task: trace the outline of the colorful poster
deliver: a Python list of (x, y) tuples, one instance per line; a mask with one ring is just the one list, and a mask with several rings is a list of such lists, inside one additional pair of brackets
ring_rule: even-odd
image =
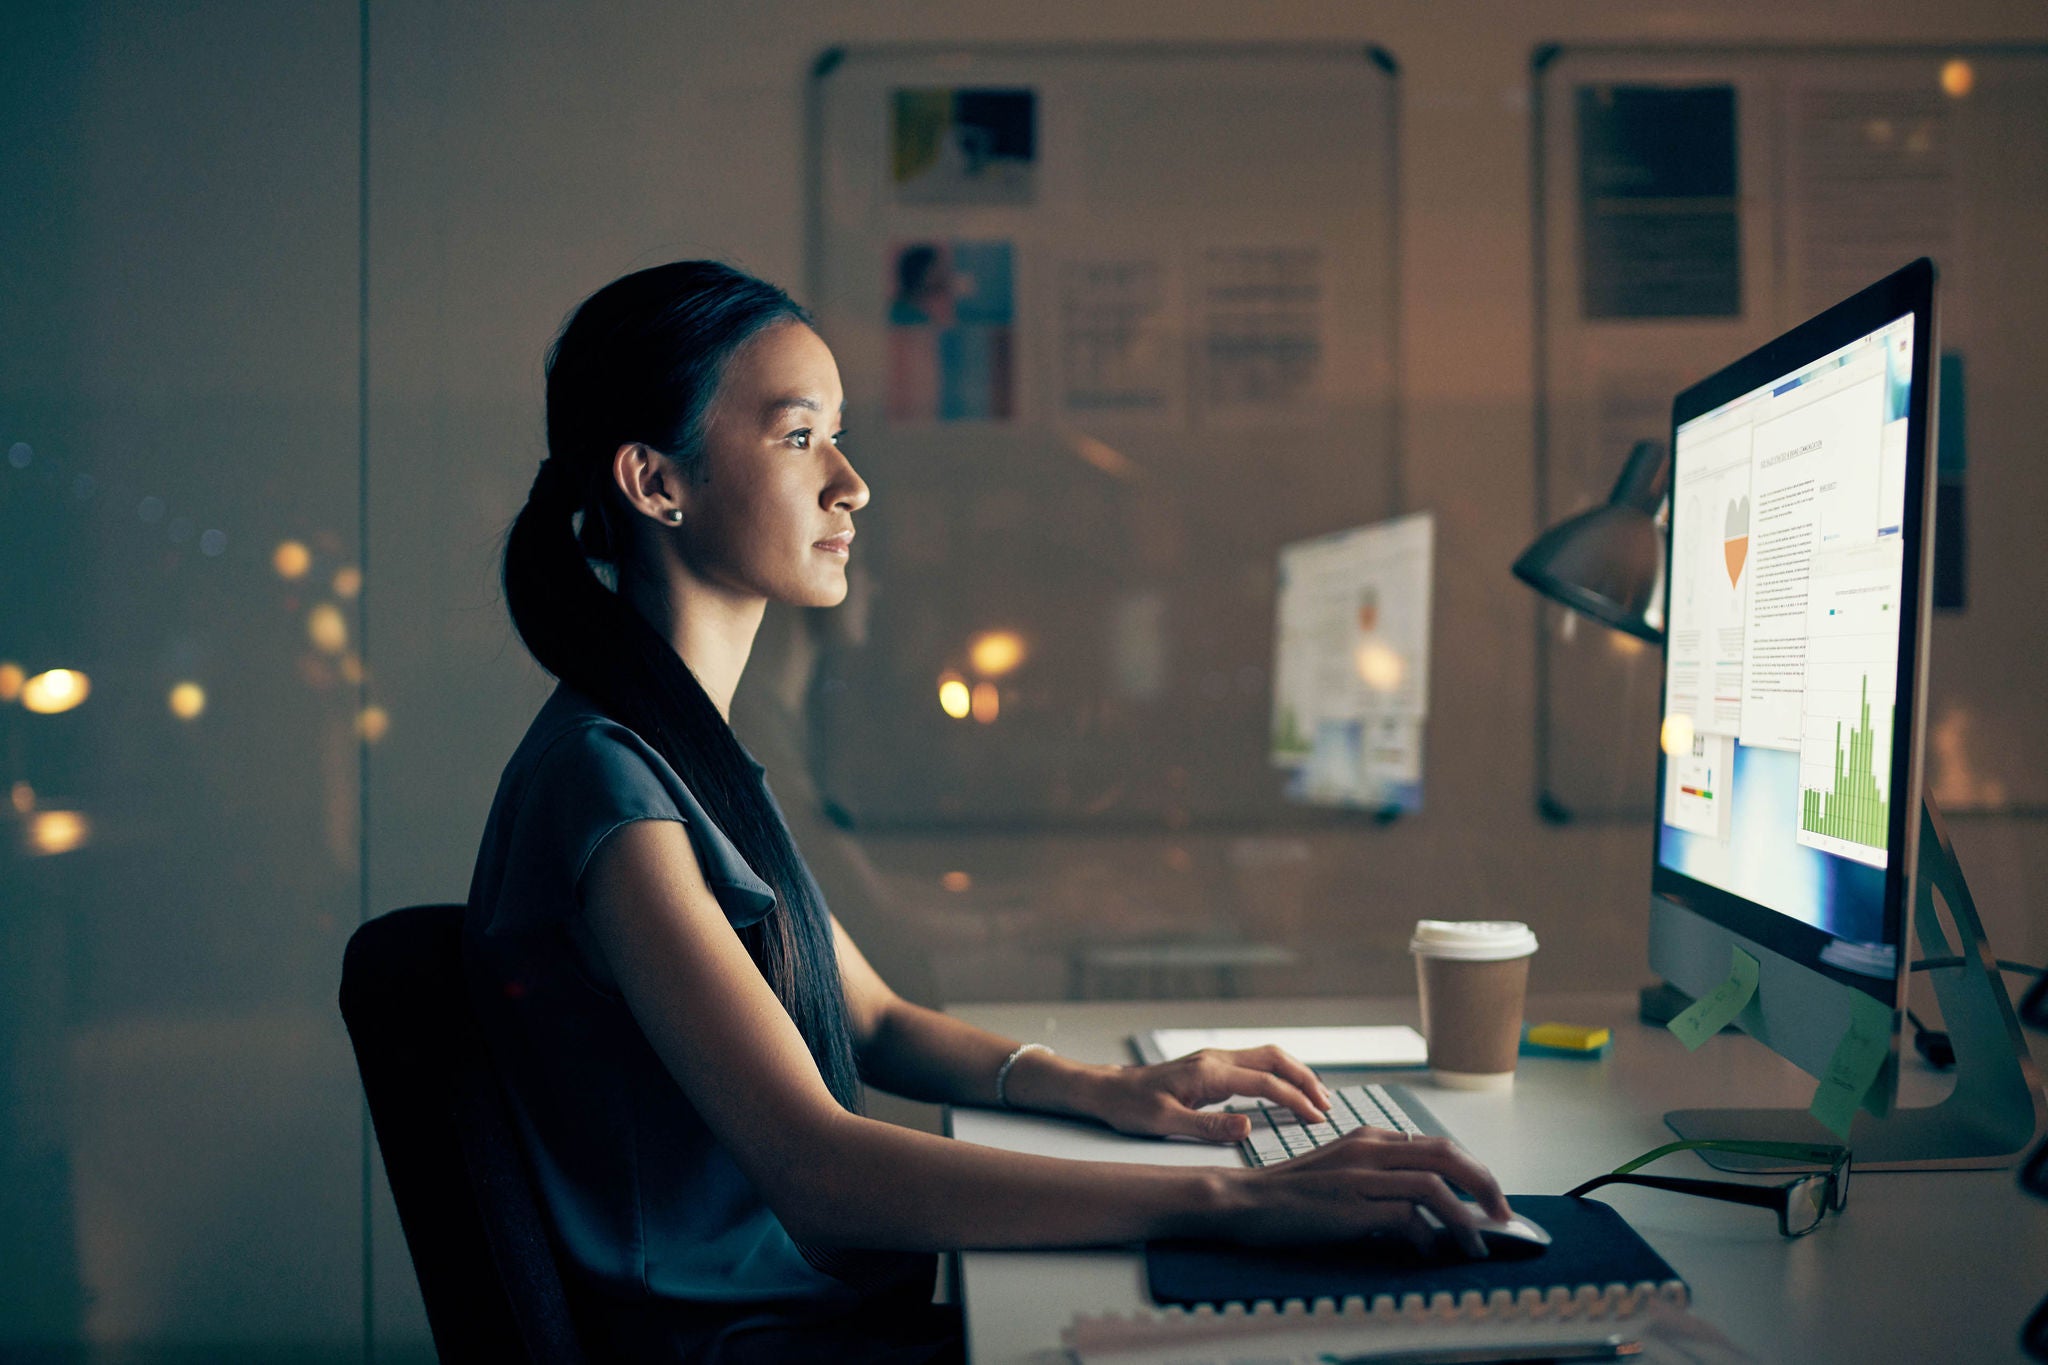
[(1008, 421), (1015, 413), (1013, 248), (1009, 241), (925, 240), (895, 244), (890, 252), (892, 283), (888, 316), (887, 412), (890, 422)]
[(892, 105), (890, 160), (895, 195), (898, 203), (948, 205), (1026, 204), (1034, 200), (1036, 96), (1030, 89), (922, 89), (895, 90)]

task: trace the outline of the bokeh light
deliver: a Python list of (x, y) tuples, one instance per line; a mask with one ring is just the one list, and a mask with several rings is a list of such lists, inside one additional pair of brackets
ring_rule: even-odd
[(372, 705), (365, 708), (358, 714), (356, 727), (359, 737), (369, 743), (377, 743), (388, 733), (391, 722), (387, 711), (380, 706)]
[(1016, 632), (1004, 630), (983, 632), (970, 642), (969, 657), (974, 670), (985, 677), (1001, 677), (1011, 672), (1023, 662), (1026, 652), (1024, 641)]
[(947, 891), (953, 893), (964, 893), (972, 888), (972, 880), (971, 875), (962, 869), (945, 872), (940, 879), (942, 887)]
[(1940, 73), (1941, 88), (1950, 97), (1959, 99), (1968, 96), (1974, 87), (1974, 69), (1968, 61), (1960, 58), (1953, 58), (1944, 64)]
[(365, 677), (365, 671), (360, 657), (352, 651), (343, 654), (339, 664), (340, 675), (345, 682), (351, 685), (359, 685)]
[(18, 664), (11, 661), (0, 662), (0, 702), (14, 702), (19, 698), (26, 678), (25, 670)]
[(58, 668), (46, 671), (25, 680), (20, 691), (20, 701), (25, 708), (39, 714), (56, 714), (68, 711), (83, 703), (90, 693), (90, 680), (84, 673), (75, 670)]
[(27, 442), (16, 442), (9, 447), (8, 459), (11, 466), (17, 469), (26, 469), (33, 460), (33, 449)]
[(348, 646), (348, 627), (342, 612), (334, 603), (322, 602), (313, 607), (307, 616), (307, 630), (309, 639), (316, 649), (328, 654), (340, 654)]
[(946, 714), (955, 719), (964, 719), (971, 713), (971, 695), (967, 683), (956, 674), (948, 673), (940, 676), (938, 691), (939, 704)]
[(208, 529), (201, 534), (199, 544), (202, 553), (209, 557), (216, 557), (222, 554), (227, 546), (225, 533), (217, 529)]
[(332, 581), (332, 589), (335, 595), (344, 600), (352, 600), (360, 593), (363, 582), (362, 572), (358, 566), (349, 565), (343, 567), (336, 572)]
[(167, 704), (172, 714), (180, 720), (190, 721), (199, 717), (205, 710), (207, 699), (204, 688), (196, 682), (187, 680), (175, 684), (168, 693)]
[(997, 719), (1000, 708), (1000, 700), (998, 690), (994, 684), (982, 681), (974, 686), (971, 696), (971, 712), (975, 720), (982, 724), (991, 724)]
[(272, 559), (273, 567), (280, 577), (287, 580), (295, 580), (304, 576), (311, 568), (311, 553), (302, 542), (287, 540), (277, 546)]
[(1371, 640), (1360, 646), (1356, 658), (1356, 664), (1359, 675), (1366, 685), (1376, 691), (1386, 693), (1397, 690), (1405, 675), (1405, 663), (1399, 653), (1381, 641)]
[(36, 798), (36, 794), (31, 784), (24, 780), (18, 780), (12, 784), (10, 795), (11, 804), (16, 813), (25, 815), (34, 810)]
[(1693, 721), (1690, 715), (1683, 713), (1675, 713), (1666, 717), (1661, 728), (1660, 741), (1664, 754), (1676, 756), (1690, 753), (1695, 733)]
[(90, 837), (90, 823), (81, 812), (67, 810), (47, 810), (34, 813), (27, 821), (26, 836), (29, 850), (35, 855), (52, 856), (70, 852), (84, 845)]

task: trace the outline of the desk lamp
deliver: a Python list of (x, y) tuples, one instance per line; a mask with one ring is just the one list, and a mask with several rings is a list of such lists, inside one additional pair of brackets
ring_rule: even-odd
[(1512, 572), (1537, 591), (1599, 622), (1655, 645), (1663, 644), (1662, 535), (1656, 519), (1669, 489), (1670, 463), (1662, 444), (1646, 440), (1636, 442), (1606, 503), (1576, 515), (1543, 532), (1514, 563)]

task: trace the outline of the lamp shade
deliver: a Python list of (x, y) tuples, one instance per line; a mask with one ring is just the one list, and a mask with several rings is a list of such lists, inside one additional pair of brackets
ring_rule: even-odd
[(1607, 503), (1574, 516), (1544, 532), (1514, 563), (1513, 573), (1543, 594), (1600, 622), (1656, 645), (1663, 642), (1662, 618), (1663, 536), (1656, 517), (1667, 490), (1670, 466), (1659, 443), (1644, 441), (1636, 443)]

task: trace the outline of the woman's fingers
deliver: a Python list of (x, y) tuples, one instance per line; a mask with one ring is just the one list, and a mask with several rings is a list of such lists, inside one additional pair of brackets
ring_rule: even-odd
[(1239, 1095), (1267, 1099), (1292, 1111), (1308, 1124), (1326, 1122), (1325, 1109), (1298, 1085), (1271, 1072), (1226, 1061), (1221, 1069), (1204, 1079), (1215, 1093), (1204, 1095), (1203, 1102)]
[[(1318, 1164), (1347, 1165), (1361, 1161), (1371, 1170), (1389, 1175), (1426, 1176), (1435, 1181), (1435, 1187), (1447, 1190), (1453, 1186), (1468, 1193), (1488, 1216), (1503, 1221), (1513, 1216), (1495, 1177), (1486, 1167), (1450, 1140), (1432, 1136), (1403, 1140), (1383, 1130), (1361, 1128), (1299, 1160)], [(1461, 1223), (1469, 1221), (1469, 1209), (1452, 1194)]]
[(1269, 1072), (1290, 1083), (1325, 1109), (1335, 1098), (1311, 1068), (1278, 1046), (1267, 1045), (1258, 1048), (1226, 1052), (1222, 1054), (1240, 1066)]

